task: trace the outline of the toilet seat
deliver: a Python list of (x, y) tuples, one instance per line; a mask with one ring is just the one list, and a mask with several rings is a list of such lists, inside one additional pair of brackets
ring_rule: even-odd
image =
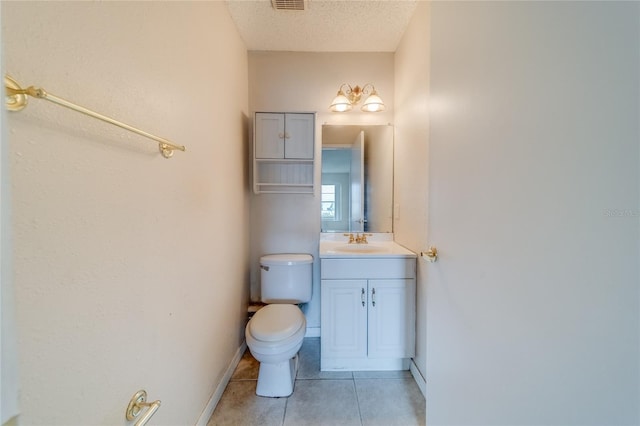
[(284, 304), (270, 304), (257, 311), (248, 325), (249, 332), (254, 339), (264, 342), (277, 342), (285, 340), (295, 334), (305, 325), (306, 321), (304, 315), (296, 305)]

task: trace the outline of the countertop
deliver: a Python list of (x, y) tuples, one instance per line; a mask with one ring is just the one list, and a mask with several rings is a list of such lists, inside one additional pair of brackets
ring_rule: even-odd
[[(321, 258), (415, 258), (418, 256), (413, 252), (393, 241), (393, 234), (389, 233), (382, 233), (366, 234), (368, 243), (348, 243), (349, 238), (341, 233), (322, 233), (320, 237), (319, 256)], [(355, 235), (360, 233), (352, 233)]]

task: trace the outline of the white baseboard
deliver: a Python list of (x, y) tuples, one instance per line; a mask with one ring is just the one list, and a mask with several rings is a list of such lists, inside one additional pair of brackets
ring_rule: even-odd
[(321, 331), (320, 327), (307, 327), (305, 337), (319, 337), (321, 336), (320, 331)]
[(225, 389), (229, 382), (247, 347), (244, 341), (238, 349), (221, 380), (197, 421), (196, 426), (206, 426), (208, 421), (213, 413), (223, 394)]
[(410, 367), (410, 371), (419, 388), (421, 392), (425, 398), (426, 400), (426, 381), (425, 379), (420, 372), (416, 365), (414, 360), (411, 360)]

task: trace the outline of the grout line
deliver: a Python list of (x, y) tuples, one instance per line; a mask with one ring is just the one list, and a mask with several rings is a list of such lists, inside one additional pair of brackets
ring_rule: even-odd
[(333, 380), (337, 381), (342, 380), (348, 381), (349, 380), (354, 380), (354, 378), (352, 377), (309, 377), (305, 378), (298, 378), (295, 380), (304, 381), (309, 381), (316, 380), (320, 381), (325, 380)]
[[(291, 397), (286, 397), (285, 400), (285, 406), (283, 412), (282, 420), (281, 425), (284, 426), (285, 421), (287, 412), (289, 399)], [(295, 388), (295, 383), (294, 385), (294, 390)]]
[(358, 407), (358, 412), (361, 426), (365, 423), (363, 423), (362, 413), (360, 405), (360, 398), (358, 393), (355, 378), (352, 371), (352, 377), (354, 392), (355, 394)]

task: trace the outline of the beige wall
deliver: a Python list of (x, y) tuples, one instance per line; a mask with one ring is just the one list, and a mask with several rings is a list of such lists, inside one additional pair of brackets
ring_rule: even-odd
[[(8, 151), (6, 117), (6, 110), (3, 106), (0, 110), (0, 424), (15, 424), (18, 408), (18, 389), (17, 357), (14, 307), (11, 238), (11, 222), (10, 218), (11, 204), (8, 159)], [(4, 75), (3, 57), (0, 53), (0, 74)], [(0, 2), (0, 20), (2, 15), (2, 6)]]
[(3, 44), (6, 70), (25, 85), (37, 84), (60, 96), (187, 146), (168, 161), (159, 155), (153, 142), (49, 103), (33, 99), (26, 111), (7, 114), (12, 188), (16, 311), (21, 391), (21, 424), (125, 424), (124, 412), (130, 397), (139, 389), (147, 389), (150, 399), (162, 399), (162, 406), (151, 421), (157, 425), (195, 424), (242, 342), (249, 277), (248, 260), (248, 75), (247, 54), (223, 3), (117, 2), (2, 2)]
[[(395, 164), (394, 199), (396, 214), (394, 222), (395, 240), (418, 253), (426, 248), (427, 242), (427, 227), (429, 116), (429, 42), (430, 38), (429, 21), (429, 4), (420, 2), (395, 54)], [(419, 258), (418, 263), (417, 296), (416, 365), (424, 377), (426, 369), (426, 265)]]
[[(316, 123), (316, 183), (320, 183), (321, 124), (386, 124), (393, 121), (394, 89), (393, 53), (312, 53), (290, 52), (249, 52), (249, 105), (251, 112), (260, 111), (317, 112)], [(314, 195), (269, 194), (253, 195), (251, 211), (251, 294), (253, 300), (259, 300), (260, 291), (258, 262), (260, 256), (267, 253), (296, 252), (310, 253), (315, 257), (313, 299), (306, 310), (308, 328), (315, 328), (319, 334), (320, 318), (318, 240), (321, 226), (319, 184)], [(388, 108), (382, 113), (363, 113), (358, 109), (342, 114), (328, 112), (328, 106), (342, 83), (362, 86), (367, 83), (373, 83)]]

